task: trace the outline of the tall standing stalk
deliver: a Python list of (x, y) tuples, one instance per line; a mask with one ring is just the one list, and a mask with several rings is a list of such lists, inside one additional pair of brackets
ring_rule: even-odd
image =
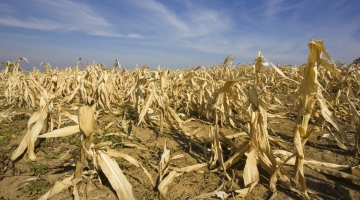
[(76, 165), (75, 174), (74, 178), (81, 178), (81, 176), (82, 170), (87, 158), (87, 153), (89, 150), (91, 144), (91, 140), (93, 135), (95, 122), (95, 118), (94, 109), (90, 107), (86, 106), (82, 106), (79, 110), (79, 126), (81, 133), (82, 131), (82, 136), (83, 140), (80, 142), (82, 142), (82, 146), (81, 150), (80, 159), (77, 163)]
[[(310, 50), (309, 53), (308, 62), (305, 69), (304, 76), (299, 89), (299, 99), (297, 107), (298, 113), (297, 121), (297, 125), (295, 129), (294, 137), (294, 141), (296, 160), (294, 167), (295, 182), (297, 183), (300, 182), (301, 191), (307, 195), (306, 184), (304, 174), (303, 164), (304, 160), (304, 146), (308, 139), (317, 129), (316, 128), (308, 131), (308, 123), (314, 108), (314, 97), (322, 96), (317, 77), (318, 77), (318, 66), (322, 65), (327, 68), (330, 67), (326, 60), (321, 58), (323, 54), (333, 63), (329, 55), (324, 48), (322, 40), (313, 40), (308, 44)], [(321, 98), (317, 100), (322, 101)]]

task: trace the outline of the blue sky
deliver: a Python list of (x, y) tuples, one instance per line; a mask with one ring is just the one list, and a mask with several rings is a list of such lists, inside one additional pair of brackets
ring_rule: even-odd
[(312, 38), (324, 40), (324, 44), (334, 61), (350, 62), (360, 56), (360, 0), (341, 0), (337, 1), (319, 0), (268, 0), (264, 1), (178, 0), (110, 0), (106, 1), (90, 0), (63, 0), (59, 1), (43, 0), (1, 0), (0, 5), (0, 62), (9, 60), (13, 61), (22, 56), (27, 58), (31, 64), (22, 63), (23, 68), (30, 69), (34, 66), (41, 69), (40, 62), (49, 62), (52, 67), (63, 67), (76, 65), (77, 60), (80, 56), (83, 63), (95, 61), (111, 66), (118, 57), (123, 68), (133, 69), (137, 63), (140, 67), (148, 64), (153, 70), (158, 66), (176, 69), (201, 65), (216, 65), (220, 63), (229, 55), (235, 57), (234, 63), (244, 63), (253, 62), (259, 51), (269, 60), (274, 63), (302, 64), (306, 61), (308, 54), (307, 44)]

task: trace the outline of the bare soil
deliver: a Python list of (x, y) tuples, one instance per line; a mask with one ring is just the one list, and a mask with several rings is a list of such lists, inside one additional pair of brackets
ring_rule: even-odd
[[(0, 200), (9, 199), (37, 199), (45, 193), (54, 185), (55, 181), (62, 180), (72, 174), (75, 169), (75, 164), (80, 147), (79, 136), (75, 135), (65, 138), (43, 139), (39, 141), (36, 151), (37, 161), (31, 162), (26, 155), (13, 163), (9, 161), (10, 154), (20, 143), (27, 130), (27, 122), (32, 111), (20, 108), (15, 111), (29, 113), (13, 117), (12, 121), (4, 120), (0, 122)], [(104, 136), (109, 133), (122, 132), (114, 123), (108, 130), (103, 129), (110, 122), (115, 122), (122, 117), (103, 112), (97, 121), (95, 143), (103, 141), (113, 141), (113, 148), (123, 153), (128, 154), (135, 158), (147, 168), (155, 181), (158, 177), (157, 166), (164, 147), (165, 141), (172, 156), (184, 154), (183, 158), (171, 161), (171, 166), (180, 168), (200, 163), (206, 163), (209, 159), (202, 149), (194, 145), (189, 146), (189, 139), (177, 132), (167, 129), (161, 136), (157, 127), (144, 128), (133, 125), (131, 132), (134, 136), (130, 138), (118, 136)], [(223, 172), (212, 172), (204, 167), (201, 172), (186, 173), (182, 176), (175, 178), (174, 182), (169, 186), (167, 199), (185, 199), (213, 191), (222, 185), (225, 193), (231, 186)], [(309, 194), (310, 198), (317, 199), (360, 199), (360, 182), (334, 177), (317, 172), (305, 166), (305, 174), (307, 187), (314, 192)], [(360, 159), (353, 156), (353, 152), (343, 150), (337, 146), (334, 138), (323, 138), (319, 135), (312, 138), (305, 146), (305, 159), (312, 159), (327, 162), (353, 166), (360, 165)], [(136, 199), (162, 199), (157, 189), (153, 187), (147, 177), (141, 169), (123, 160), (117, 160), (120, 167), (133, 187), (134, 194)], [(283, 144), (290, 150), (294, 150), (292, 141), (296, 118), (293, 107), (289, 106), (284, 112), (288, 113), (286, 119), (278, 118), (269, 118), (272, 130), (269, 134), (287, 141)], [(88, 188), (90, 199), (116, 199), (116, 194), (104, 175), (99, 172), (98, 177), (93, 177), (91, 187)], [(259, 167), (261, 176), (259, 183), (246, 199), (269, 199), (272, 194), (269, 188), (270, 175)], [(199, 144), (210, 147), (210, 142), (206, 141), (209, 126), (198, 119), (185, 125), (195, 129), (202, 128), (197, 132), (198, 138), (193, 140)], [(239, 163), (232, 167), (227, 172), (240, 187), (244, 187), (242, 173), (245, 163), (244, 157)], [(299, 195), (277, 185), (278, 193), (275, 199), (302, 199)], [(52, 198), (53, 199), (73, 199), (71, 188)], [(138, 149), (124, 146), (122, 142), (129, 142), (144, 145), (148, 150)], [(227, 136), (240, 131), (228, 128), (220, 128)], [(229, 157), (230, 153), (224, 148), (225, 160)], [(293, 104), (293, 99), (289, 98), (287, 102), (289, 105)], [(235, 194), (230, 194), (230, 199), (237, 199)], [(237, 139), (234, 143), (241, 144), (241, 140)], [(292, 173), (292, 167), (288, 166), (288, 171)], [(350, 173), (350, 168), (342, 171)], [(70, 111), (75, 115), (78, 111)], [(352, 132), (348, 131), (350, 138)], [(276, 149), (281, 147), (272, 146)]]

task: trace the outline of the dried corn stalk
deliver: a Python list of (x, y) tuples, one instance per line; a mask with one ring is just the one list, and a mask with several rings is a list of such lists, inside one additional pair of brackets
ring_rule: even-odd
[[(307, 64), (304, 73), (304, 77), (299, 89), (299, 101), (297, 107), (298, 111), (297, 126), (295, 129), (294, 137), (294, 141), (296, 157), (296, 162), (294, 167), (295, 181), (300, 183), (301, 191), (307, 194), (306, 185), (303, 167), (304, 157), (304, 146), (306, 142), (313, 132), (318, 130), (314, 129), (307, 131), (308, 123), (314, 108), (314, 97), (316, 96), (321, 106), (322, 113), (325, 119), (335, 126), (344, 136), (343, 130), (337, 127), (341, 127), (340, 126), (327, 110), (326, 104), (324, 103), (324, 99), (322, 98), (320, 86), (318, 80), (318, 66), (323, 66), (332, 72), (339, 73), (333, 66), (329, 65), (327, 61), (321, 58), (323, 53), (332, 64), (333, 62), (329, 55), (324, 48), (322, 40), (313, 40), (308, 44), (310, 50)], [(343, 139), (347, 140), (345, 135)]]
[(91, 160), (91, 158), (88, 154), (91, 143), (91, 140), (93, 135), (95, 124), (96, 118), (95, 109), (91, 107), (87, 106), (81, 106), (79, 110), (79, 128), (82, 133), (81, 137), (82, 139), (81, 143), (82, 143), (81, 153), (80, 155), (80, 159), (76, 164), (75, 174), (74, 177), (75, 179), (80, 178), (81, 178), (81, 174), (83, 169), (84, 163), (85, 165), (86, 160)]

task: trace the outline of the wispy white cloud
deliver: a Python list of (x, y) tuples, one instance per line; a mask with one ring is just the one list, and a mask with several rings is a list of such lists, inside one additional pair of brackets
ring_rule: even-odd
[(164, 25), (170, 25), (183, 32), (185, 32), (189, 31), (189, 27), (180, 19), (177, 16), (161, 3), (154, 0), (149, 0), (145, 1), (134, 1), (135, 4), (139, 7), (145, 8), (146, 9), (152, 12), (152, 15), (149, 16), (156, 16), (159, 18), (155, 19), (154, 17), (155, 20), (162, 19), (161, 21), (157, 21), (159, 25), (161, 22), (165, 22)]
[[(103, 17), (99, 15), (96, 11), (86, 4), (70, 1), (72, 0), (54, 1), (37, 0), (38, 2), (34, 4), (29, 16), (21, 17), (11, 12), (17, 8), (8, 6), (7, 12), (0, 14), (0, 25), (48, 31), (56, 30), (69, 32), (70, 31), (77, 31), (84, 32), (91, 35), (110, 37), (142, 38), (142, 35), (135, 33), (131, 33), (125, 34), (116, 32), (112, 24), (111, 24)], [(38, 16), (40, 13), (42, 17), (35, 17), (32, 12), (38, 12)], [(14, 16), (10, 16), (6, 13), (12, 13)]]
[(50, 30), (61, 29), (62, 26), (59, 24), (51, 20), (32, 18), (31, 18), (27, 20), (23, 20), (12, 17), (7, 16), (7, 17), (0, 18), (0, 24), (4, 25), (9, 26), (24, 28), (41, 30), (45, 30), (49, 31)]
[(112, 32), (108, 32), (103, 30), (90, 30), (86, 32), (90, 35), (98, 36), (113, 37), (117, 37), (134, 38), (143, 38), (145, 37), (139, 34), (131, 34), (133, 33), (127, 34), (120, 34)]
[(187, 14), (188, 18), (189, 24), (191, 27), (191, 31), (187, 32), (187, 35), (195, 37), (199, 36), (214, 35), (219, 35), (220, 33), (229, 32), (233, 29), (231, 26), (231, 21), (229, 17), (224, 13), (206, 8), (201, 8), (203, 9), (192, 10)]
[(282, 12), (294, 9), (301, 9), (303, 6), (305, 2), (306, 1), (301, 1), (294, 4), (289, 4), (289, 2), (288, 1), (280, 0), (266, 0), (264, 6), (264, 12), (266, 16), (266, 17), (271, 19), (276, 17), (276, 16)]
[(180, 38), (185, 38), (200, 37), (217, 34), (224, 31), (228, 31), (231, 29), (230, 25), (231, 21), (227, 14), (219, 11), (213, 8), (208, 8), (203, 5), (192, 5), (190, 1), (187, 5), (181, 5), (184, 6), (181, 13), (177, 12), (175, 7), (172, 8), (154, 0), (148, 0), (146, 1), (133, 1), (129, 2), (140, 8), (147, 14), (144, 14), (144, 21), (153, 25), (155, 30), (160, 30), (162, 34), (163, 32), (172, 39)]

